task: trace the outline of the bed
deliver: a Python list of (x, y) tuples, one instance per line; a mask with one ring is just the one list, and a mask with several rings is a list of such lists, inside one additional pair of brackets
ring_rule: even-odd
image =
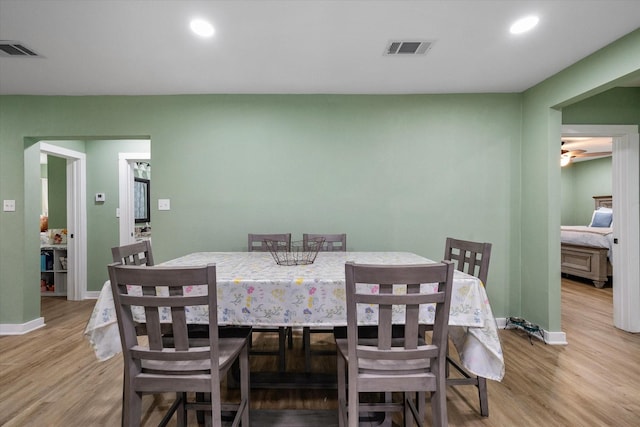
[[(602, 288), (607, 283), (609, 276), (612, 276), (612, 268), (611, 264), (613, 239), (612, 227), (570, 226), (561, 226), (561, 273), (567, 274), (591, 280), (597, 288)], [(594, 196), (595, 207), (596, 211), (605, 212), (610, 212), (612, 208), (612, 196)], [(594, 222), (595, 215), (591, 221)]]

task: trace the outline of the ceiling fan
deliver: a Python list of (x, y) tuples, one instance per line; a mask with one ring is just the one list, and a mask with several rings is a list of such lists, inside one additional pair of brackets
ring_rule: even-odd
[(562, 148), (566, 141), (561, 140), (561, 159), (560, 159), (562, 167), (566, 166), (571, 163), (573, 158), (596, 157), (600, 157), (607, 156), (611, 155), (611, 152), (587, 152), (586, 150), (580, 149), (567, 150)]

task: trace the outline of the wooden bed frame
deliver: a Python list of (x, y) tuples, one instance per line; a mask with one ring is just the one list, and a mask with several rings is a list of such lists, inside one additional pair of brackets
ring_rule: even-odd
[[(609, 276), (612, 276), (612, 266), (607, 256), (608, 248), (602, 248), (569, 244), (561, 243), (561, 273), (568, 274), (592, 280), (594, 284), (597, 288), (603, 288), (607, 281)], [(612, 196), (594, 196), (595, 208), (604, 207), (612, 208)]]

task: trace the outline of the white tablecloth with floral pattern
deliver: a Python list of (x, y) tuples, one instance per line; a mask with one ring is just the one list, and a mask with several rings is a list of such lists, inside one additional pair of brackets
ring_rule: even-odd
[[(434, 262), (421, 256), (404, 252), (320, 252), (313, 264), (296, 266), (278, 266), (268, 252), (201, 252), (188, 255), (160, 264), (164, 266), (190, 266), (216, 263), (218, 290), (218, 317), (220, 325), (285, 326), (346, 326), (345, 287), (344, 264), (348, 261), (370, 264), (417, 264)], [(450, 335), (460, 355), (463, 365), (477, 375), (500, 381), (504, 375), (504, 361), (496, 324), (483, 284), (475, 277), (456, 271), (455, 275), (450, 313)], [(120, 352), (121, 348), (111, 289), (108, 281), (102, 290), (85, 331), (85, 335), (92, 345), (99, 360), (105, 360)], [(207, 314), (194, 309), (191, 320), (200, 323), (207, 323)], [(433, 323), (433, 312), (426, 307), (421, 310), (421, 320), (427, 323)], [(364, 307), (373, 323), (378, 312)], [(184, 291), (198, 293), (198, 285)], [(395, 313), (401, 324), (402, 313)]]

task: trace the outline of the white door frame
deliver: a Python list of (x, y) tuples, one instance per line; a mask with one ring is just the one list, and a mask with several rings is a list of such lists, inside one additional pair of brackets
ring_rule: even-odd
[(612, 178), (612, 191), (614, 216), (614, 238), (617, 243), (613, 245), (613, 286), (614, 326), (629, 332), (640, 332), (640, 267), (638, 261), (640, 257), (640, 226), (639, 222), (640, 186), (640, 147), (638, 126), (632, 125), (562, 125), (562, 136), (613, 137)]
[(67, 228), (68, 232), (67, 247), (68, 254), (67, 291), (67, 300), (83, 300), (87, 291), (87, 256), (86, 193), (86, 154), (54, 145), (40, 140), (39, 145), (40, 152), (49, 155), (65, 158), (67, 162)]
[(137, 161), (145, 161), (149, 162), (151, 157), (149, 152), (145, 153), (119, 153), (119, 209), (118, 213), (119, 217), (119, 235), (120, 245), (124, 245), (135, 242), (134, 231), (135, 226), (134, 213), (134, 205), (133, 184), (134, 180), (133, 163)]

